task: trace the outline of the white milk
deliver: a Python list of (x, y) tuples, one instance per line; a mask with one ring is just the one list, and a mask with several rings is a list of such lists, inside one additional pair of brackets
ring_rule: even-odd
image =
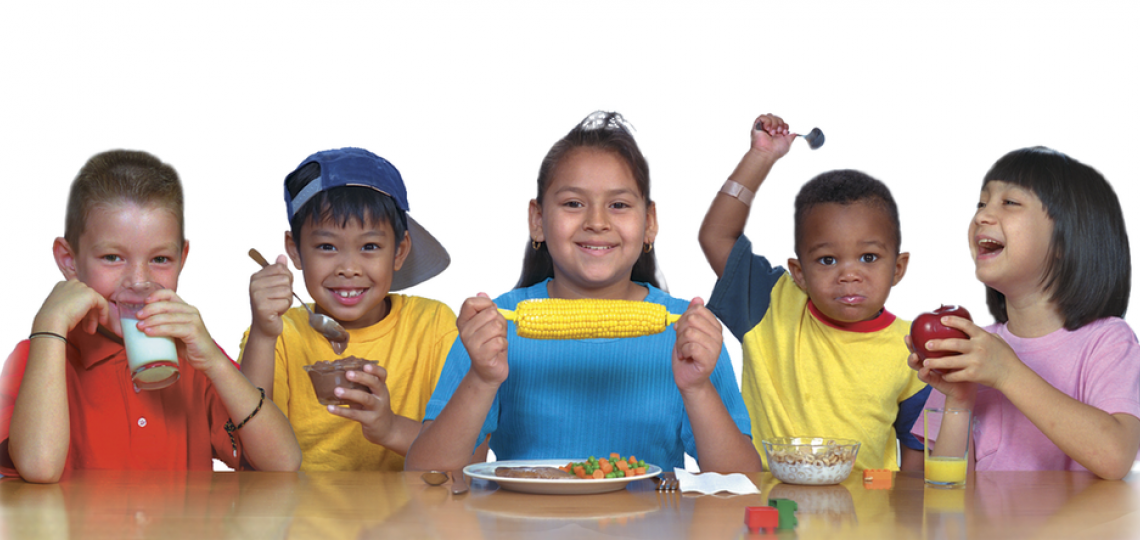
[(132, 373), (141, 366), (158, 361), (168, 361), (178, 365), (177, 351), (174, 341), (167, 337), (149, 337), (137, 328), (138, 319), (122, 318), (121, 323), (124, 342), (128, 359), (129, 368)]

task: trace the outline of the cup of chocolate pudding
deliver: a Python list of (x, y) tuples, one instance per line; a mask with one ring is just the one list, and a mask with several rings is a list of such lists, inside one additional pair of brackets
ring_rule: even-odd
[(346, 376), (348, 371), (364, 372), (363, 367), (367, 364), (378, 365), (378, 361), (363, 359), (353, 356), (331, 361), (320, 361), (304, 367), (310, 378), (318, 400), (322, 405), (350, 405), (355, 402), (343, 400), (336, 396), (334, 392), (335, 388), (340, 387), (345, 389), (362, 390), (366, 392), (371, 392), (367, 386), (351, 381)]

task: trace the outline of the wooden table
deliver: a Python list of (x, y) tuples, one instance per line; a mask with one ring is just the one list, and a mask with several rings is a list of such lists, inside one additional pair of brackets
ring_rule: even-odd
[[(0, 479), (0, 538), (161, 538), (165, 540), (231, 538), (251, 539), (302, 538), (361, 539), (398, 538), (694, 538), (709, 539), (770, 538), (806, 540), (815, 538), (1014, 539), (1140, 538), (1140, 479), (1135, 474), (1124, 481), (1104, 481), (1080, 472), (996, 472), (971, 474), (967, 489), (948, 490), (925, 487), (919, 474), (899, 473), (891, 490), (867, 490), (855, 475), (842, 484), (831, 486), (796, 486), (779, 483), (767, 473), (749, 475), (762, 490), (760, 495), (719, 497), (656, 492), (651, 481), (634, 482), (622, 491), (598, 495), (528, 495), (498, 489), (496, 484), (476, 480), (469, 493), (454, 497), (447, 488), (426, 486), (416, 473), (316, 473), (206, 472), (196, 473), (84, 471), (72, 474), (56, 485), (32, 485), (15, 478)], [(793, 499), (799, 504), (797, 529), (768, 535), (750, 535), (743, 525), (744, 507), (765, 505), (768, 497)]]

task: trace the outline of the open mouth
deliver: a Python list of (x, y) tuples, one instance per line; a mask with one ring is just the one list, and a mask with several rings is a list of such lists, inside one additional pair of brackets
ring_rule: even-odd
[(578, 246), (583, 249), (589, 251), (598, 252), (602, 252), (607, 251), (613, 249), (614, 246), (608, 245), (599, 245), (583, 244), (579, 243)]
[(1004, 248), (1004, 244), (993, 239), (987, 238), (982, 238), (977, 243), (979, 256), (987, 256), (994, 255), (1001, 252)]

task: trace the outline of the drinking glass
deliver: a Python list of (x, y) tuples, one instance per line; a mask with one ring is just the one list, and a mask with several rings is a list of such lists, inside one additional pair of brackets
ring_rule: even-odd
[(972, 436), (972, 412), (968, 410), (926, 408), (923, 412), (924, 438), (924, 477), (927, 484), (943, 487), (957, 487), (966, 486), (967, 462)]
[(164, 287), (160, 284), (149, 281), (130, 284), (122, 284), (111, 299), (116, 303), (120, 318), (124, 344), (132, 379), (137, 388), (145, 390), (155, 390), (169, 386), (178, 380), (180, 373), (176, 347), (174, 341), (168, 337), (156, 337), (148, 336), (137, 328), (139, 311), (145, 306), (145, 299), (153, 292)]

